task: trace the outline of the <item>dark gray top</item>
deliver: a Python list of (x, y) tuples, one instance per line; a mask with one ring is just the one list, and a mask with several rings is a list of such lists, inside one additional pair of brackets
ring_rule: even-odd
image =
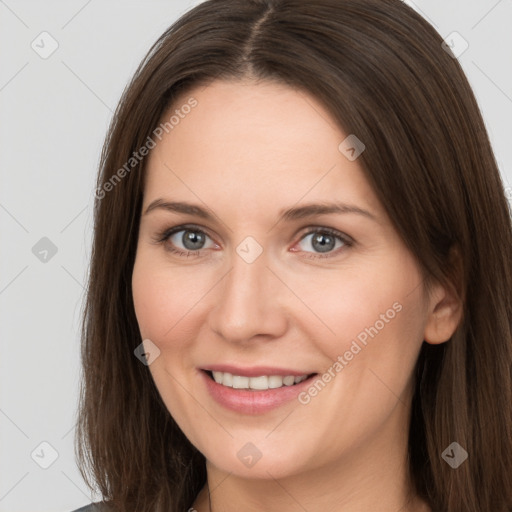
[(92, 503), (90, 504), (75, 510), (75, 511), (72, 512), (102, 512), (103, 508), (100, 502), (96, 502), (98, 503)]

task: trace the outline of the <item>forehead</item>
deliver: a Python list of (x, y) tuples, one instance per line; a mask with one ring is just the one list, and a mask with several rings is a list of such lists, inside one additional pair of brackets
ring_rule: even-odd
[[(328, 111), (311, 95), (276, 82), (234, 82), (216, 81), (206, 87), (199, 87), (179, 96), (161, 120), (165, 123), (174, 115), (173, 126), (150, 153), (146, 175), (145, 203), (164, 193), (184, 195), (195, 200), (202, 196), (212, 201), (227, 197), (232, 204), (238, 204), (240, 212), (248, 213), (249, 205), (253, 205), (255, 212), (277, 202), (288, 205), (296, 203), (302, 198), (306, 201), (334, 199), (361, 203), (376, 210), (379, 206), (357, 160), (351, 162), (339, 148), (346, 137)], [(185, 107), (194, 103), (194, 108)]]

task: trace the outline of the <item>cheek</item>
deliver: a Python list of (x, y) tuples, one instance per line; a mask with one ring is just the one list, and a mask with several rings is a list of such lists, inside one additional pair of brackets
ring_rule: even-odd
[(306, 297), (306, 302), (311, 313), (307, 315), (310, 332), (315, 325), (318, 330), (318, 337), (332, 344), (337, 348), (342, 348), (353, 339), (359, 337), (363, 343), (366, 330), (378, 322), (378, 327), (382, 328), (380, 315), (384, 315), (386, 320), (395, 318), (400, 307), (396, 302), (403, 297), (396, 286), (378, 278), (378, 273), (367, 267), (366, 269), (344, 269), (338, 273), (332, 272), (326, 273), (324, 277), (320, 275), (305, 281), (303, 276), (299, 276), (301, 282), (297, 283), (296, 290), (300, 290), (297, 295)]
[(132, 279), (132, 285), (133, 299), (136, 317), (143, 338), (149, 338), (152, 340), (160, 339), (165, 332), (172, 325), (165, 325), (166, 311), (168, 316), (168, 321), (175, 317), (175, 311), (172, 309), (178, 305), (174, 302), (170, 301), (171, 296), (166, 295), (165, 291), (167, 288), (165, 280), (158, 279), (154, 272), (151, 272), (143, 260), (138, 259), (135, 264)]
[(135, 262), (132, 279), (132, 286), (134, 306), (137, 320), (143, 338), (149, 338), (161, 343), (170, 338), (181, 339), (175, 336), (177, 330), (188, 322), (189, 317), (194, 317), (193, 306), (199, 301), (204, 294), (203, 288), (199, 286), (200, 280), (197, 276), (190, 276), (183, 272), (179, 272), (155, 262), (150, 258), (142, 254)]
[(364, 367), (369, 363), (392, 369), (405, 363), (409, 368), (413, 365), (421, 344), (424, 324), (421, 295), (421, 277), (415, 264), (411, 259), (402, 255), (390, 254), (389, 259), (382, 258), (374, 265), (369, 264), (362, 268), (347, 269), (337, 277), (333, 277), (334, 272), (320, 280), (316, 277), (314, 281), (301, 283), (303, 293), (307, 293), (307, 304), (318, 320), (309, 315), (308, 325), (303, 324), (304, 330), (312, 334), (318, 327), (318, 335), (314, 337), (318, 345), (331, 361), (336, 361), (338, 357), (346, 354), (348, 360), (359, 360)]
[(154, 382), (166, 406), (182, 429), (190, 431), (189, 418), (194, 416), (194, 404), (181, 385), (187, 381), (192, 365), (190, 361), (190, 351), (193, 344), (194, 334), (190, 328), (191, 322), (198, 323), (197, 312), (193, 307), (205, 292), (196, 287), (190, 285), (191, 280), (164, 264), (157, 262), (155, 256), (141, 251), (137, 256), (132, 275), (132, 289), (135, 312), (142, 339), (149, 339), (160, 349), (160, 354), (149, 367)]

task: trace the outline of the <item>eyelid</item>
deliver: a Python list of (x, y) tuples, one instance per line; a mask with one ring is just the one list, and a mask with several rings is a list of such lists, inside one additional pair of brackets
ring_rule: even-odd
[(191, 224), (182, 224), (171, 228), (167, 228), (161, 231), (159, 231), (153, 239), (155, 243), (162, 243), (166, 241), (169, 237), (178, 232), (187, 230), (200, 232), (203, 233), (213, 240), (214, 239), (206, 228), (197, 225)]
[(307, 227), (305, 232), (301, 236), (299, 241), (309, 234), (318, 232), (327, 233), (340, 238), (342, 240), (348, 244), (356, 243), (354, 239), (345, 233), (337, 229), (333, 228), (323, 225), (313, 225)]

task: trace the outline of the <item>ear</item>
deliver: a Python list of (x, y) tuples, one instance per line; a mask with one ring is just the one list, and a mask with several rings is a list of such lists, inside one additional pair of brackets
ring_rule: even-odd
[(427, 311), (428, 315), (425, 327), (424, 338), (425, 342), (432, 344), (440, 344), (449, 340), (461, 322), (463, 311), (463, 303), (461, 297), (463, 292), (462, 279), (462, 260), (458, 249), (452, 248), (449, 259), (453, 270), (453, 283), (447, 286), (436, 283), (432, 287), (427, 305)]

